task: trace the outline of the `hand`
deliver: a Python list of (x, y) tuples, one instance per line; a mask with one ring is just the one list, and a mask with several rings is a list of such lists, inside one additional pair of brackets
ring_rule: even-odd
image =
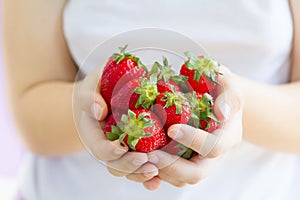
[(168, 135), (173, 139), (199, 153), (189, 160), (157, 150), (148, 154), (149, 161), (154, 164), (159, 168), (159, 172), (158, 176), (144, 183), (144, 186), (149, 189), (155, 189), (158, 187), (159, 179), (168, 182), (173, 185), (178, 187), (182, 187), (187, 184), (196, 184), (208, 175), (221, 157), (228, 151), (235, 146), (239, 144), (242, 139), (242, 116), (243, 98), (234, 80), (234, 75), (224, 67), (222, 67), (223, 76), (221, 76), (220, 81), (223, 86), (218, 93), (221, 94), (217, 97), (214, 108), (217, 118), (222, 122), (221, 127), (212, 133), (208, 133), (202, 130), (186, 125), (174, 125), (169, 128)]
[(129, 179), (138, 182), (144, 182), (152, 178), (158, 174), (158, 170), (156, 166), (148, 162), (147, 154), (135, 152), (128, 152), (128, 147), (122, 147), (118, 141), (111, 141), (107, 140), (101, 127), (99, 121), (104, 120), (107, 115), (107, 106), (100, 94), (100, 90), (98, 82), (102, 71), (101, 67), (100, 67), (88, 75), (82, 80), (77, 82), (74, 88), (73, 105), (75, 123), (81, 140), (91, 154), (107, 166), (108, 170), (112, 175), (119, 176), (125, 176)]

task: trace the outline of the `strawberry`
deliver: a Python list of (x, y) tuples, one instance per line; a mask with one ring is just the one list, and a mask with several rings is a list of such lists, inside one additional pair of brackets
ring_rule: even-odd
[(165, 119), (165, 122), (164, 127), (166, 131), (171, 125), (176, 124), (186, 124), (189, 122), (191, 115), (189, 103), (183, 93), (175, 91), (174, 87), (173, 86), (172, 92), (167, 91), (159, 94), (156, 100), (156, 105), (154, 108), (155, 113), (163, 119)]
[(171, 92), (173, 86), (175, 89), (175, 91), (180, 91), (180, 89), (179, 85), (185, 85), (186, 80), (187, 82), (187, 77), (178, 75), (175, 75), (175, 73), (171, 68), (171, 67), (168, 63), (168, 61), (166, 57), (163, 57), (163, 64), (158, 63), (160, 62), (155, 62), (152, 67), (150, 74), (156, 74), (158, 80), (157, 84), (158, 92), (163, 92), (167, 91)]
[[(104, 132), (107, 138), (112, 141), (118, 139), (121, 131), (120, 130), (118, 126), (116, 121), (119, 121), (121, 119), (121, 115), (119, 113), (113, 112), (115, 113), (111, 114), (106, 118), (104, 128)], [(109, 133), (111, 134), (106, 134)], [(119, 134), (116, 134), (117, 133)]]
[(100, 84), (101, 94), (106, 102), (109, 107), (110, 105), (111, 97), (114, 90), (116, 91), (128, 81), (144, 75), (147, 71), (147, 68), (141, 62), (139, 58), (131, 54), (125, 52), (127, 45), (123, 48), (120, 48), (120, 53), (116, 53), (111, 57), (109, 59), (104, 68)]
[(145, 153), (153, 151), (153, 150), (161, 148), (166, 145), (167, 141), (167, 137), (159, 120), (157, 116), (152, 112), (148, 110), (128, 110), (128, 115), (122, 115), (121, 120), (117, 124), (117, 126), (111, 125), (111, 132), (106, 132), (107, 138), (111, 138), (111, 140), (119, 139), (121, 145), (127, 145), (131, 150), (139, 152), (145, 152)]
[(211, 133), (217, 129), (219, 125), (218, 122), (211, 118), (207, 119), (209, 120), (200, 120), (200, 125), (201, 129), (202, 129), (210, 133)]
[(182, 144), (179, 143), (174, 140), (170, 139), (170, 140), (166, 146), (162, 148), (162, 150), (170, 154), (175, 155), (182, 157), (186, 159), (189, 159), (194, 155), (194, 151), (191, 149), (187, 147)]
[(195, 92), (187, 94), (186, 95), (189, 101), (191, 108), (191, 118), (188, 124), (194, 127), (199, 128), (208, 132), (212, 132), (216, 129), (218, 128), (218, 120), (214, 114), (213, 111), (213, 100), (211, 96), (207, 93), (206, 93), (202, 95), (198, 94)]
[(157, 87), (157, 81), (156, 76), (153, 75), (148, 78), (142, 77), (138, 79), (134, 79), (125, 84), (112, 98), (111, 103), (111, 107), (114, 109), (126, 111), (129, 109), (149, 109), (153, 104), (158, 94)]
[(181, 67), (180, 74), (188, 77), (188, 82), (192, 88), (193, 90), (202, 95), (205, 93), (210, 93), (218, 83), (217, 80), (219, 74), (221, 74), (218, 68), (219, 68), (219, 63), (213, 59), (212, 58), (204, 57), (198, 57), (193, 54), (194, 53), (189, 52), (185, 52), (185, 54), (188, 58), (188, 60)]

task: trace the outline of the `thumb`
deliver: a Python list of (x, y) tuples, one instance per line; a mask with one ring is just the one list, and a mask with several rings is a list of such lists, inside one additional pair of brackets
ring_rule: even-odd
[(214, 108), (215, 114), (219, 120), (224, 121), (228, 120), (230, 118), (241, 110), (243, 105), (243, 99), (242, 94), (235, 78), (233, 74), (227, 69), (226, 70), (222, 70), (223, 75), (220, 81), (222, 88), (221, 92), (216, 99)]
[(95, 96), (95, 98), (94, 102), (91, 103), (90, 110), (92, 114), (95, 119), (101, 121), (105, 119), (108, 113), (107, 105), (106, 104), (104, 100), (100, 94), (96, 94), (97, 98)]
[(82, 111), (86, 111), (84, 112), (91, 114), (91, 116), (97, 120), (103, 120), (107, 116), (108, 110), (106, 103), (100, 93), (97, 87), (98, 87), (98, 81), (93, 81), (94, 77), (92, 73), (84, 79), (80, 81), (76, 82), (73, 91), (73, 110), (79, 113)]

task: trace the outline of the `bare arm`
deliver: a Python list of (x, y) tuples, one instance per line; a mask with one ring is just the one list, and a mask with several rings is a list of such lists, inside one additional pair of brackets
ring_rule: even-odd
[(243, 121), (244, 127), (244, 138), (254, 143), (275, 151), (282, 151), (296, 153), (300, 153), (300, 103), (300, 40), (300, 3), (296, 0), (291, 0), (291, 5), (293, 13), (294, 25), (294, 38), (291, 76), (290, 83), (277, 86), (273, 86), (252, 82), (239, 77), (236, 79), (241, 83), (245, 98), (244, 117)]
[(14, 0), (3, 0), (3, 22), (4, 48), (6, 72), (14, 116), (20, 129), (21, 137), (30, 150), (38, 154), (46, 156), (54, 156), (66, 154), (78, 151), (82, 149), (80, 142), (77, 137), (72, 114), (72, 97), (73, 83), (77, 70), (69, 53), (64, 37), (62, 29), (62, 14), (66, 0), (47, 0), (43, 1), (35, 0), (20, 1)]

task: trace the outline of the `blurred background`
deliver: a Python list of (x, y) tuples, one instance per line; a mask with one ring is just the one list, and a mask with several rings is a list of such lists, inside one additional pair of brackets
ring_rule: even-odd
[(3, 45), (2, 36), (2, 4), (0, 0), (0, 47), (0, 200), (11, 200), (17, 191), (18, 187), (18, 171), (24, 150), (21, 144), (18, 139), (17, 134), (15, 129), (11, 118), (9, 114), (5, 77), (4, 68), (2, 43)]

